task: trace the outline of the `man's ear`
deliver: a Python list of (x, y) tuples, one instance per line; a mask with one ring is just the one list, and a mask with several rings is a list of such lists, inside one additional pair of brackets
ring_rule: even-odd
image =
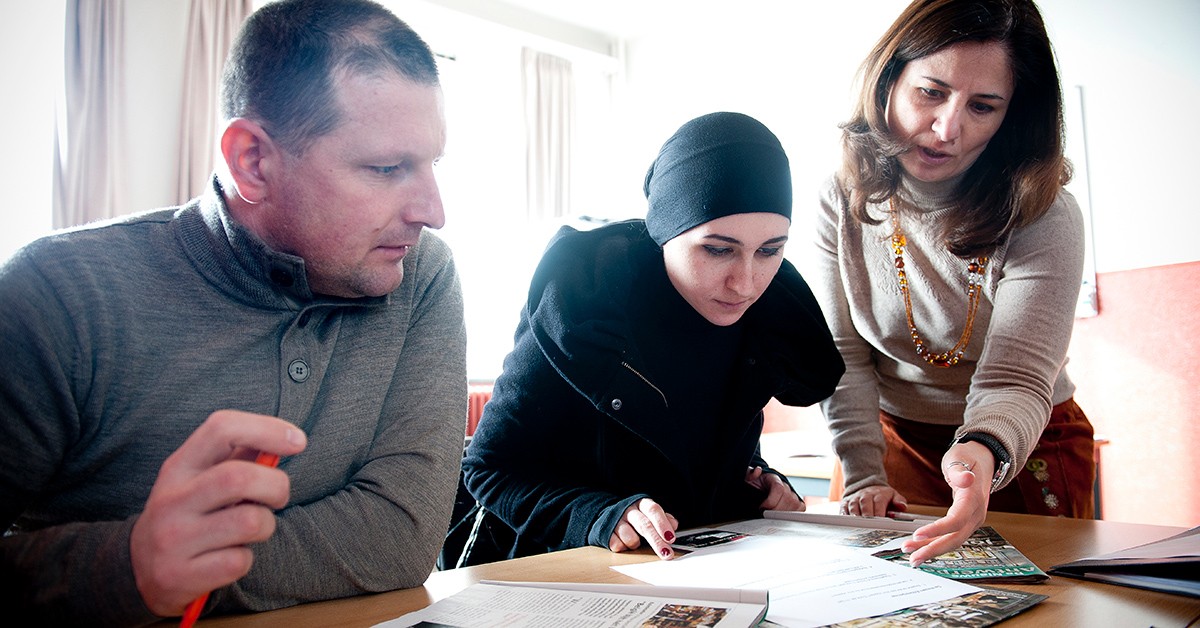
[(270, 137), (259, 124), (244, 118), (238, 118), (229, 122), (221, 138), (220, 147), (237, 195), (246, 203), (257, 204), (268, 196), (268, 183), (265, 174), (269, 169), (265, 163), (275, 151)]

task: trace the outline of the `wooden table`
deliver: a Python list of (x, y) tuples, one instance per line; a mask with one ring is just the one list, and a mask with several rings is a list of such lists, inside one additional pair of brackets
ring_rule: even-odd
[[(205, 619), (198, 624), (204, 628), (234, 627), (247, 628), (364, 627), (392, 619), (448, 596), (479, 580), (574, 581), (624, 583), (638, 582), (609, 567), (658, 559), (648, 551), (615, 554), (601, 548), (587, 547), (479, 566), (433, 573), (423, 587), (311, 604), (263, 613)], [(1059, 628), (1082, 626), (1152, 627), (1163, 628), (1200, 623), (1200, 599), (1053, 576), (1045, 584), (996, 586), (1046, 594), (1050, 598), (1002, 625), (1007, 626), (1048, 626)], [(991, 513), (986, 521), (1041, 568), (1164, 538), (1182, 532), (1183, 528), (999, 513)], [(914, 507), (915, 513), (936, 514), (934, 509)]]

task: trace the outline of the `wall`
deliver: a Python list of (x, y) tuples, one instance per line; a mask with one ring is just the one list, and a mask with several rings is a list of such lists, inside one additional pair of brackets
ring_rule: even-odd
[(1064, 85), (1082, 87), (1097, 271), (1103, 273), (1200, 260), (1200, 249), (1192, 236), (1200, 230), (1200, 199), (1193, 195), (1182, 196), (1161, 182), (1185, 182), (1193, 180), (1200, 161), (1194, 149), (1200, 139), (1200, 117), (1181, 112), (1180, 103), (1200, 102), (1200, 3), (1193, 0), (1149, 0), (1137, 4), (1116, 0), (1040, 0), (1058, 57)]
[(1101, 447), (1101, 487), (1103, 519), (1185, 526), (1200, 525), (1200, 477), (1195, 460), (1200, 447), (1200, 340), (1200, 295), (1195, 279), (1200, 273), (1200, 261), (1174, 265), (1099, 274), (1097, 280), (1100, 295), (1099, 316), (1078, 320), (1070, 350), (1069, 372), (1078, 385), (1076, 399), (1094, 424), (1097, 435), (1110, 441)]
[[(4, 83), (8, 86), (6, 96), (0, 100), (0, 132), (5, 150), (0, 151), (0, 185), (6, 192), (5, 214), (0, 221), (0, 259), (31, 238), (49, 229), (51, 222), (49, 193), (52, 185), (54, 100), (57, 87), (56, 74), (44, 71), (46, 67), (61, 67), (63, 59), (61, 40), (64, 6), (59, 2), (23, 2), (19, 0), (0, 0), (0, 60), (44, 59), (47, 64), (7, 62), (3, 65)], [(41, 207), (41, 212), (27, 210)]]
[[(648, 19), (664, 20), (638, 29), (639, 35), (628, 43), (628, 82), (622, 107), (622, 146), (629, 167), (619, 176), (623, 181), (640, 174), (660, 144), (679, 124), (698, 113), (731, 108), (755, 115), (777, 132), (792, 159), (798, 208), (815, 196), (816, 186), (837, 166), (837, 125), (848, 113), (852, 82), (858, 63), (908, 1), (902, 0), (802, 3), (781, 0), (743, 0), (733, 12), (724, 3), (694, 3), (694, 9), (667, 14), (648, 12)], [(1190, 181), (1200, 162), (1194, 148), (1200, 141), (1200, 117), (1188, 114), (1185, 104), (1200, 100), (1200, 3), (1190, 0), (1149, 0), (1140, 4), (1114, 0), (1043, 0), (1039, 1), (1058, 56), (1062, 81), (1068, 93), (1081, 86), (1084, 127), (1066, 129), (1070, 140), (1085, 139), (1087, 163), (1091, 196), (1097, 272), (1110, 272), (1200, 260), (1193, 234), (1200, 233), (1200, 198), (1156, 182)], [(792, 232), (804, 233), (802, 221)], [(626, 198), (636, 202), (636, 189)]]

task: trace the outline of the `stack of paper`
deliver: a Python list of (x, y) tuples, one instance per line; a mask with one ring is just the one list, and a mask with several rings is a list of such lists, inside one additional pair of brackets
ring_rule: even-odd
[(766, 591), (716, 590), (709, 588), (689, 588), (607, 584), (508, 582), (481, 581), (454, 595), (426, 608), (380, 624), (375, 628), (442, 627), (465, 628), (517, 627), (526, 626), (585, 627), (604, 626), (613, 628), (702, 626), (718, 628), (748, 628), (759, 624), (767, 611), (768, 595)]

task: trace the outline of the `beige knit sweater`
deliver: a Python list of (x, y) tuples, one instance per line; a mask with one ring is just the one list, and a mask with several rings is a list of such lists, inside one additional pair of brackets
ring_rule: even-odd
[[(985, 432), (997, 438), (1011, 454), (1013, 464), (1004, 484), (1023, 466), (1048, 420), (1051, 406), (1071, 398), (1075, 388), (1064, 370), (1084, 263), (1084, 229), (1076, 199), (1064, 190), (1041, 220), (1013, 232), (988, 261), (973, 333), (960, 364), (947, 369), (931, 366), (918, 356), (909, 332), (890, 242), (894, 226), (886, 219), (877, 225), (859, 223), (846, 213), (846, 202), (831, 178), (822, 190), (816, 228), (816, 261), (808, 275), (848, 369), (833, 395), (821, 404), (846, 476), (846, 493), (887, 482), (883, 464), (884, 441), (878, 418), (879, 409), (913, 421), (961, 426), (957, 432)], [(967, 261), (951, 255), (937, 237), (936, 223), (947, 211), (944, 200), (952, 183), (934, 185), (906, 182), (905, 187), (922, 211), (904, 213), (900, 224), (906, 236), (905, 260), (915, 324), (928, 349), (938, 354), (956, 345), (967, 318)], [(871, 206), (872, 216), (887, 218), (887, 206)]]

